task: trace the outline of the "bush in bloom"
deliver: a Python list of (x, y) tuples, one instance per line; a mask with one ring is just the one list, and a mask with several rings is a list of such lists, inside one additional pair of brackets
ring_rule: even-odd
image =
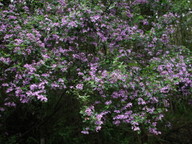
[[(96, 1), (98, 5), (83, 1), (78, 3), (61, 0), (51, 3), (47, 2), (40, 5), (33, 5), (27, 0), (23, 0), (22, 3), (15, 1), (5, 8), (1, 10), (0, 17), (0, 62), (1, 66), (0, 75), (1, 102), (0, 109), (1, 113), (11, 107), (16, 107), (18, 103), (29, 103), (33, 101), (48, 102), (50, 97), (56, 96), (61, 92), (73, 96), (80, 101), (82, 106), (81, 113), (86, 126), (82, 133), (87, 134), (91, 131), (98, 132), (108, 120), (115, 125), (125, 124), (133, 130), (139, 132), (144, 128), (150, 133), (157, 135), (162, 133), (157, 128), (159, 122), (164, 116), (165, 112), (169, 110), (169, 104), (173, 97), (184, 98), (182, 97), (190, 98), (192, 82), (191, 81), (191, 65), (190, 52), (187, 48), (174, 45), (171, 42), (171, 34), (174, 33), (175, 22), (178, 17), (178, 13), (170, 13), (171, 5), (168, 0), (165, 4), (166, 9), (161, 13), (161, 2), (149, 0), (134, 0), (127, 2), (121, 1), (104, 3), (103, 1)], [(49, 95), (54, 91), (56, 95)], [(146, 13), (142, 9), (148, 9)]]

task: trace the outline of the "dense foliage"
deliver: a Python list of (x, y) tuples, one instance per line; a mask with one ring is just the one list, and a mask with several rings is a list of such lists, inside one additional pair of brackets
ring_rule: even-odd
[[(59, 135), (69, 143), (82, 143), (80, 139), (76, 140), (66, 140), (68, 134), (74, 125), (62, 129), (56, 128), (66, 122), (69, 116), (74, 123), (78, 125), (77, 135), (82, 138), (81, 133), (93, 135), (98, 132), (109, 128), (118, 129), (118, 126), (128, 129), (130, 133), (135, 133), (139, 135), (156, 135), (163, 134), (158, 125), (165, 125), (169, 122), (163, 119), (166, 115), (178, 101), (187, 105), (191, 102), (191, 89), (192, 85), (191, 74), (191, 40), (184, 35), (184, 31), (190, 35), (192, 30), (190, 26), (192, 21), (191, 2), (186, 0), (179, 0), (181, 4), (173, 0), (129, 0), (125, 1), (99, 0), (94, 1), (78, 0), (39, 1), (35, 0), (14, 0), (10, 2), (4, 1), (1, 2), (0, 19), (0, 87), (1, 141), (9, 143), (20, 143), (20, 141), (26, 141), (23, 143), (38, 143), (39, 139), (52, 135), (47, 133), (48, 129), (54, 128), (46, 124), (51, 122), (55, 125), (55, 129), (49, 132), (58, 131)], [(16, 128), (14, 124), (10, 126), (14, 119), (15, 116), (21, 122), (31, 120), (25, 126)], [(48, 143), (56, 143), (56, 136), (53, 135), (52, 141)], [(38, 130), (38, 136), (34, 136), (29, 134)], [(86, 135), (82, 137), (91, 137)]]

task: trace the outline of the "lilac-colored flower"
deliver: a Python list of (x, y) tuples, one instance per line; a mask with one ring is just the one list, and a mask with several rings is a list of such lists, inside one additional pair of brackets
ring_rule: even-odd
[(132, 107), (132, 103), (130, 102), (131, 103), (127, 103), (123, 108), (123, 110), (128, 109), (126, 108), (131, 108)]
[(46, 54), (42, 54), (42, 57), (45, 59), (49, 59), (51, 57)]
[(107, 102), (106, 100), (105, 105), (109, 105), (113, 102), (110, 100), (108, 101)]
[(54, 83), (52, 83), (51, 86), (53, 88), (58, 88), (60, 86), (58, 84)]
[(96, 132), (99, 132), (97, 131), (101, 130), (101, 126), (97, 126), (96, 128)]
[(158, 132), (156, 128), (149, 128), (149, 132), (153, 134), (158, 135), (162, 133), (159, 131)]
[(46, 73), (42, 74), (41, 76), (45, 77), (49, 77), (50, 75)]
[(63, 83), (64, 83), (64, 81), (61, 77), (60, 79), (59, 77), (58, 82)]
[(138, 104), (141, 105), (145, 105), (146, 103), (142, 98), (138, 98)]
[(99, 120), (94, 122), (96, 123), (94, 124), (98, 125), (102, 125), (103, 123), (103, 121)]
[(153, 107), (151, 108), (146, 108), (147, 112), (149, 112), (151, 114), (154, 112), (155, 108)]
[(80, 132), (83, 134), (89, 134), (89, 131), (85, 130)]
[(167, 43), (169, 42), (169, 39), (167, 35), (165, 34), (163, 34), (161, 38), (162, 42)]
[(3, 111), (5, 111), (5, 108), (1, 107), (0, 108), (1, 113)]
[(96, 117), (97, 120), (101, 120), (101, 119), (103, 116), (103, 114), (97, 114)]
[(135, 126), (132, 127), (133, 131), (139, 131), (141, 129), (139, 127)]
[(163, 93), (168, 93), (169, 91), (169, 87), (167, 86), (160, 89), (162, 90), (159, 90)]
[(4, 37), (4, 39), (8, 39), (12, 37), (14, 35), (12, 34), (6, 34)]
[(120, 110), (114, 110), (115, 113), (120, 113)]
[(159, 114), (159, 117), (158, 115), (157, 120), (163, 120), (161, 119), (165, 116), (163, 114)]
[(155, 97), (151, 97), (150, 99), (152, 102), (153, 103), (157, 103), (158, 101), (159, 100)]
[(143, 25), (148, 25), (150, 23), (146, 20), (144, 20), (142, 21)]
[(76, 87), (77, 89), (82, 90), (84, 85), (82, 84), (77, 84)]
[(15, 16), (9, 16), (9, 19), (14, 19), (14, 20), (18, 18)]
[(68, 23), (68, 27), (77, 27), (78, 26), (76, 22), (74, 21), (72, 21)]
[(90, 107), (86, 109), (85, 112), (88, 116), (91, 116), (93, 113), (92, 109)]
[(32, 84), (31, 86), (30, 84), (30, 90), (34, 90), (38, 87), (37, 86), (36, 84)]
[(99, 15), (95, 15), (95, 16), (90, 17), (92, 22), (96, 22), (100, 17)]
[(5, 87), (9, 86), (9, 84), (7, 83), (3, 83), (2, 86)]
[(8, 93), (12, 91), (14, 90), (12, 89), (14, 88), (10, 87), (6, 90), (6, 93)]
[(118, 125), (121, 123), (119, 120), (115, 120), (114, 122), (113, 120), (113, 124)]
[(36, 71), (36, 67), (35, 69), (32, 65), (28, 64), (25, 64), (24, 67), (30, 71), (31, 72), (32, 72)]
[(6, 106), (13, 107), (14, 107), (17, 105), (13, 102), (7, 102), (3, 104)]
[(85, 75), (81, 72), (78, 72), (78, 75)]

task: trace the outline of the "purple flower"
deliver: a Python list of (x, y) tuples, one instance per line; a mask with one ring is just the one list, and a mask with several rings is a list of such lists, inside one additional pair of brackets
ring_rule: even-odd
[(80, 132), (83, 134), (89, 134), (89, 131), (85, 130)]
[(77, 89), (82, 90), (84, 85), (82, 84), (77, 84), (76, 87)]
[(144, 20), (142, 21), (143, 25), (148, 25), (150, 23), (146, 20)]
[(139, 131), (140, 129), (140, 128), (136, 126), (132, 126), (132, 129), (135, 131)]
[(15, 16), (9, 16), (9, 19), (17, 19), (17, 17)]
[(36, 71), (36, 67), (35, 69), (32, 65), (29, 64), (25, 64), (24, 67), (31, 72), (32, 72)]
[(7, 93), (11, 92), (12, 90), (13, 92), (13, 88), (11, 87), (7, 89), (6, 92)]
[(90, 17), (92, 22), (96, 22), (100, 17), (99, 15), (95, 15), (95, 16)]
[(6, 106), (13, 107), (14, 107), (17, 105), (13, 102), (7, 102), (3, 104)]
[(149, 128), (149, 132), (153, 134), (158, 135), (162, 133), (159, 131), (158, 132), (156, 128)]
[(169, 39), (167, 35), (165, 34), (163, 34), (161, 38), (162, 42), (167, 43), (169, 42)]
[(85, 112), (88, 116), (91, 116), (92, 114), (93, 113), (91, 108), (90, 107), (86, 109)]
[(118, 125), (121, 123), (119, 120), (115, 120), (114, 122), (113, 120), (113, 124)]
[(1, 112), (4, 111), (6, 110), (2, 107), (0, 107), (0, 110)]
[(141, 98), (138, 98), (138, 103), (139, 105), (143, 105), (147, 103)]
[(85, 75), (81, 72), (78, 72), (78, 75)]
[(102, 125), (103, 123), (103, 121), (99, 120), (94, 123), (97, 125)]
[(98, 114), (96, 117), (96, 119), (101, 120), (101, 119), (103, 116), (103, 114)]
[(58, 88), (60, 86), (58, 84), (54, 83), (52, 83), (51, 86), (53, 88)]
[(97, 126), (96, 128), (96, 132), (99, 132), (97, 131), (101, 130), (101, 126)]
[(120, 110), (114, 110), (115, 113), (120, 113)]
[(32, 84), (31, 86), (30, 84), (30, 90), (34, 90), (38, 87), (37, 86), (36, 84)]
[(106, 100), (105, 105), (109, 105), (113, 102), (110, 100), (108, 101), (107, 102)]
[(47, 102), (48, 99), (46, 99), (48, 98), (43, 95), (38, 95), (37, 98), (41, 101)]
[(62, 5), (60, 6), (65, 6), (66, 5), (65, 0), (58, 0), (58, 2)]
[(78, 26), (76, 22), (74, 21), (72, 21), (68, 23), (68, 27), (77, 27)]
[(2, 86), (5, 87), (9, 86), (8, 83), (3, 83)]
[(162, 90), (159, 90), (163, 93), (168, 93), (169, 91), (169, 87), (167, 86), (160, 89)]

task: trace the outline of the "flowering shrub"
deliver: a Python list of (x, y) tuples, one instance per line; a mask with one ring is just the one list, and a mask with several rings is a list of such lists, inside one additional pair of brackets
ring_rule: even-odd
[[(192, 83), (191, 79), (190, 51), (185, 48), (170, 44), (171, 39), (170, 34), (174, 33), (174, 22), (178, 19), (178, 14), (169, 12), (171, 5), (168, 0), (164, 3), (166, 7), (165, 11), (159, 15), (160, 9), (155, 9), (161, 5), (161, 1), (143, 0), (135, 0), (127, 2), (110, 2), (106, 4), (102, 1), (98, 1), (99, 5), (95, 5), (89, 2), (84, 1), (79, 3), (61, 0), (50, 3), (49, 2), (39, 5), (35, 8), (31, 7), (28, 0), (23, 0), (22, 4), (17, 1), (15, 1), (6, 8), (2, 9), (0, 15), (0, 62), (1, 66), (0, 75), (1, 102), (0, 109), (1, 112), (5, 111), (10, 107), (16, 107), (18, 103), (29, 103), (33, 100), (37, 101), (46, 102), (52, 97), (57, 96), (58, 93), (64, 91), (77, 99), (81, 102), (82, 108), (81, 113), (86, 126), (82, 133), (88, 134), (90, 130), (98, 132), (108, 119), (115, 125), (126, 124), (134, 131), (140, 131), (146, 128), (149, 132), (157, 135), (161, 133), (157, 128), (158, 122), (162, 120), (164, 114), (169, 108), (169, 103), (172, 99), (173, 94), (181, 98), (190, 96)], [(143, 8), (149, 9), (150, 14), (144, 12)], [(55, 96), (49, 94), (55, 90)]]

